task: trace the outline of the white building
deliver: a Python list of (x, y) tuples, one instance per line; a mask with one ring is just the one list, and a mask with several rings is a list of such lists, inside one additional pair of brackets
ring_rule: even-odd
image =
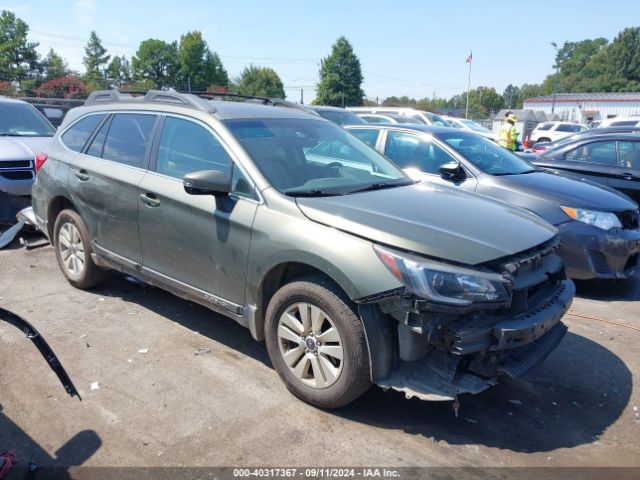
[(544, 96), (525, 99), (523, 108), (544, 112), (549, 119), (554, 116), (559, 120), (571, 121), (586, 124), (592, 121), (616, 117), (640, 116), (640, 92), (620, 93), (556, 93), (555, 98), (555, 106), (553, 115), (554, 99), (554, 94)]

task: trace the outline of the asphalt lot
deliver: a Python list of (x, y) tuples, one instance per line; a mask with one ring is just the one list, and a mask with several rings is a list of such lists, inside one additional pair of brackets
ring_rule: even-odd
[(640, 389), (636, 384), (640, 370), (640, 278), (618, 284), (578, 284), (578, 295), (566, 320), (570, 330), (557, 350), (522, 382), (507, 381), (479, 395), (461, 397), (460, 417), (455, 419), (450, 402), (424, 402), (374, 388), (353, 404), (336, 411), (320, 411), (302, 403), (288, 393), (270, 365), (264, 345), (253, 341), (248, 331), (228, 319), (155, 288), (135, 283), (118, 274), (111, 275), (106, 285), (90, 292), (72, 288), (59, 272), (51, 246), (26, 251), (16, 242), (0, 253), (0, 305), (22, 316), (35, 325), (54, 349), (84, 399), (70, 399), (37, 351), (18, 329), (0, 322), (0, 452), (14, 447), (23, 466), (30, 460), (41, 466), (341, 466), (640, 466)]

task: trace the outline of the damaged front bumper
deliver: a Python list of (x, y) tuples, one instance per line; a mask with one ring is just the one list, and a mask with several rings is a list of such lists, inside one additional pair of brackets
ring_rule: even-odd
[(564, 260), (568, 276), (575, 279), (587, 280), (596, 278), (611, 279), (621, 279), (628, 278), (637, 272), (640, 256), (640, 229), (631, 229), (615, 228), (607, 231), (575, 221), (558, 226), (562, 241), (560, 253)]
[(501, 375), (519, 379), (546, 358), (562, 340), (568, 328), (560, 320), (570, 307), (575, 291), (574, 283), (565, 277), (562, 263), (556, 253), (557, 242), (546, 248), (496, 266), (496, 270), (511, 272), (513, 283), (512, 299), (507, 305), (477, 305), (470, 309), (458, 309), (428, 302), (409, 293), (398, 291), (369, 303), (361, 303), (359, 308), (366, 325), (377, 322), (376, 329), (366, 328), (372, 359), (372, 381), (382, 387), (401, 391), (408, 397), (416, 397), (426, 400), (450, 400), (463, 393), (478, 393), (495, 384)]

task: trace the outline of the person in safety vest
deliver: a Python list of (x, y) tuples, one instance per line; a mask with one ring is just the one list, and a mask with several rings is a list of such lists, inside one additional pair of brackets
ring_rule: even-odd
[(516, 151), (516, 146), (518, 134), (515, 125), (517, 119), (513, 112), (507, 115), (500, 129), (499, 134), (499, 138), (498, 143), (502, 146), (512, 151)]

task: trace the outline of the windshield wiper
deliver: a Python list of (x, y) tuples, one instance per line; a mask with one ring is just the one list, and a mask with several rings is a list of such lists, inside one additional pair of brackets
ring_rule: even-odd
[(396, 183), (374, 183), (361, 188), (355, 189), (348, 192), (349, 194), (377, 190), (411, 185), (418, 182), (411, 180), (407, 180), (409, 181), (404, 181)]
[(344, 193), (335, 191), (318, 189), (310, 189), (312, 190), (292, 191), (284, 192), (285, 195), (293, 197), (313, 197), (330, 196), (334, 196), (341, 195)]

